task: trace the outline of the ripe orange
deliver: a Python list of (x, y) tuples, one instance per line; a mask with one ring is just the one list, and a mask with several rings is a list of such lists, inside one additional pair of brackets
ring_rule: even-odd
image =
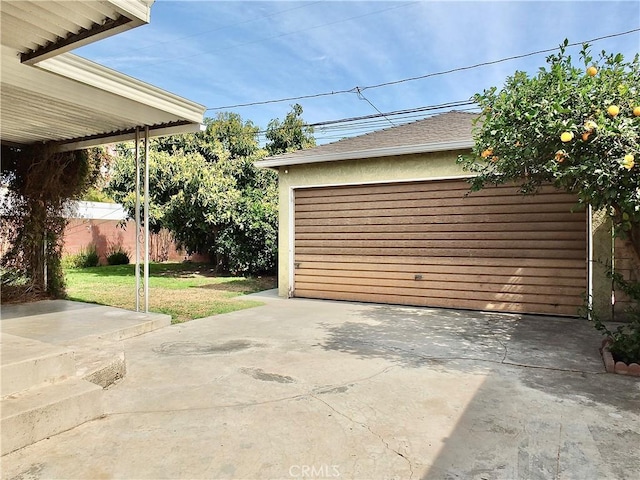
[(616, 105), (610, 105), (607, 109), (608, 114), (612, 117), (616, 117), (619, 113), (620, 112), (620, 108)]
[(489, 149), (485, 149), (481, 154), (482, 159), (483, 158), (487, 158), (491, 156), (493, 154), (493, 150), (491, 148), (487, 148)]
[(633, 115), (636, 116), (640, 116), (640, 106), (637, 106), (633, 108)]
[(588, 140), (590, 136), (590, 132), (586, 132), (582, 134), (582, 140), (584, 141), (588, 141)]
[(560, 137), (561, 141), (566, 143), (567, 142), (571, 141), (574, 137), (574, 134), (571, 132), (566, 131), (562, 133)]
[(567, 156), (568, 158), (568, 154), (563, 150), (558, 150), (555, 155), (555, 159), (558, 163), (562, 163)]
[(622, 166), (628, 170), (631, 170), (634, 166), (635, 165), (634, 156), (631, 154), (626, 154), (623, 159)]
[(594, 66), (590, 66), (586, 71), (587, 75), (591, 77), (592, 77), (596, 75), (598, 71), (596, 67)]

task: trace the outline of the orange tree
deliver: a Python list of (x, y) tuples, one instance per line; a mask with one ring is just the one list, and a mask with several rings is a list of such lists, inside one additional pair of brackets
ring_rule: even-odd
[[(594, 59), (585, 43), (580, 53), (581, 66), (575, 66), (566, 51), (568, 44), (566, 39), (557, 53), (547, 58), (547, 67), (540, 68), (534, 77), (520, 71), (508, 78), (501, 89), (492, 88), (472, 97), (482, 110), (473, 129), (475, 145), (470, 155), (459, 156), (459, 161), (466, 170), (476, 173), (471, 182), (471, 190), (479, 190), (486, 185), (516, 182), (524, 193), (535, 193), (540, 186), (549, 183), (576, 195), (581, 203), (609, 213), (616, 235), (630, 237), (637, 254), (640, 250), (640, 67), (638, 55), (631, 61), (626, 61), (621, 54), (608, 54), (603, 51)], [(627, 358), (640, 359), (640, 314), (629, 328), (625, 328), (618, 345), (630, 341), (633, 345)], [(609, 272), (615, 281), (621, 282), (620, 287), (640, 301), (639, 285), (626, 282), (614, 272)], [(615, 340), (617, 332), (612, 332), (596, 320), (596, 326)]]

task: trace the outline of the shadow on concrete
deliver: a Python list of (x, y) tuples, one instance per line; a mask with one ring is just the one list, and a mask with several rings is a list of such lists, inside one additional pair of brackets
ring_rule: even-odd
[[(468, 373), (490, 373), (499, 369), (510, 368), (517, 372), (524, 385), (560, 396), (581, 396), (623, 408), (630, 405), (625, 386), (636, 379), (606, 374), (599, 352), (601, 335), (584, 319), (413, 307), (377, 305), (358, 313), (358, 318), (336, 326), (323, 324), (328, 336), (321, 346), (327, 350), (334, 350), (356, 355), (361, 358), (382, 358), (407, 368), (431, 367)], [(638, 400), (637, 393), (632, 400)]]
[(328, 350), (336, 350), (356, 355), (361, 358), (380, 357), (406, 367), (416, 367), (445, 364), (467, 369), (472, 368), (483, 370), (489, 365), (460, 362), (469, 359), (482, 359), (488, 362), (500, 362), (505, 354), (505, 347), (502, 341), (512, 329), (515, 318), (507, 315), (465, 311), (380, 305), (358, 313), (358, 321), (346, 322), (336, 327), (325, 325), (329, 335), (323, 347)]
[(467, 404), (428, 470), (421, 472), (421, 480), (462, 479), (518, 479), (545, 480), (553, 478), (571, 478), (587, 480), (637, 478), (637, 447), (640, 437), (633, 415), (637, 415), (640, 399), (629, 378), (609, 374), (587, 377), (555, 371), (527, 373), (536, 377), (535, 381), (514, 382), (509, 373), (494, 371), (488, 375)]
[[(589, 417), (595, 412), (610, 411), (611, 421), (624, 422), (625, 415), (637, 414), (640, 407), (640, 390), (635, 379), (605, 373), (598, 349), (601, 337), (584, 319), (564, 318), (380, 305), (359, 313), (357, 318), (339, 325), (323, 325), (328, 335), (321, 347), (356, 355), (360, 358), (383, 358), (406, 368), (428, 368), (436, 371), (483, 375), (485, 379), (457, 418), (449, 436), (423, 479), (483, 478), (519, 478), (536, 479), (559, 478), (625, 478), (636, 454), (640, 435), (632, 426), (622, 432), (602, 427), (602, 418), (590, 422)], [(603, 462), (601, 452), (607, 452), (608, 458)]]

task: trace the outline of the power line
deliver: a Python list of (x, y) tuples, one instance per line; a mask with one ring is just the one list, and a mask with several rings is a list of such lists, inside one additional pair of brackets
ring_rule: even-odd
[[(469, 100), (459, 100), (450, 102), (413, 108), (346, 118), (304, 124), (301, 126), (314, 128), (314, 136), (316, 140), (329, 139), (338, 139), (379, 130), (391, 123), (395, 126), (438, 114), (443, 110), (470, 111), (477, 110), (473, 101)], [(259, 140), (264, 140), (267, 130), (261, 129), (254, 132), (241, 132), (240, 135), (247, 137), (254, 137)]]
[[(408, 123), (441, 113), (442, 110), (453, 110), (464, 112), (478, 111), (473, 101), (465, 100), (414, 108), (374, 114), (313, 123), (304, 124), (303, 127), (314, 127), (314, 139), (319, 140), (328, 140), (339, 139), (372, 132), (386, 127), (389, 122), (396, 126)], [(267, 130), (259, 130), (256, 135), (259, 140), (264, 140)], [(392, 123), (388, 117), (393, 117)]]
[[(337, 130), (342, 129), (352, 129), (363, 128), (371, 130), (384, 125), (388, 122), (396, 126), (388, 117), (396, 117), (393, 121), (402, 121), (404, 118), (410, 121), (416, 118), (423, 118), (428, 116), (427, 112), (440, 111), (446, 109), (454, 109), (475, 105), (473, 101), (467, 100), (461, 100), (439, 104), (394, 111), (390, 112), (381, 112), (364, 116), (350, 117), (334, 120), (304, 124), (303, 127), (320, 128), (320, 130), (327, 129)], [(260, 136), (265, 134), (268, 130), (259, 130), (256, 134)]]
[[(365, 90), (384, 87), (448, 74), (497, 64), (509, 61), (551, 52), (556, 51), (558, 47), (545, 49), (476, 64), (418, 76), (361, 87), (356, 86), (350, 89), (346, 89), (321, 93), (261, 101), (244, 103), (219, 107), (210, 107), (206, 109), (207, 111), (214, 110), (224, 110), (243, 107), (263, 105), (277, 103), (323, 97), (349, 93), (357, 93)], [(607, 39), (626, 35), (640, 31), (640, 27), (627, 31), (594, 38), (592, 39), (568, 44), (568, 46), (575, 46)]]
[[(426, 106), (394, 111), (385, 113), (384, 115), (391, 116), (409, 114), (420, 112), (443, 109), (446, 108), (454, 108), (464, 106), (473, 105), (474, 102), (467, 100), (461, 100), (446, 103)], [(337, 123), (361, 120), (379, 118), (381, 114), (372, 114), (370, 115), (361, 116), (329, 121), (312, 123), (306, 126), (315, 127)]]
[[(383, 87), (411, 81), (419, 80), (451, 73), (473, 69), (479, 67), (492, 65), (504, 62), (556, 51), (557, 47), (546, 49), (519, 55), (512, 56), (497, 60), (479, 63), (471, 66), (461, 67), (449, 70), (404, 79), (395, 81), (387, 82), (360, 88), (361, 91), (364, 90)], [(600, 37), (580, 42), (569, 43), (567, 46), (576, 46), (601, 40), (621, 36), (640, 31), (640, 27), (629, 31)]]
[(395, 126), (395, 124), (384, 114), (367, 98), (362, 94), (360, 89), (356, 87), (357, 94), (359, 99), (364, 100), (371, 106), (382, 116), (393, 126)]

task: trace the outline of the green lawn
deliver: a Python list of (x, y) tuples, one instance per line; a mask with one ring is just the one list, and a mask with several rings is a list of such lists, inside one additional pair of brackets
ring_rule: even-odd
[[(197, 318), (258, 306), (261, 302), (235, 298), (241, 295), (274, 288), (276, 284), (276, 277), (228, 277), (215, 275), (209, 265), (184, 263), (158, 263), (149, 265), (149, 311), (170, 314), (174, 324)], [(65, 270), (68, 299), (73, 300), (94, 303), (135, 310), (135, 273), (133, 265), (120, 265)]]

